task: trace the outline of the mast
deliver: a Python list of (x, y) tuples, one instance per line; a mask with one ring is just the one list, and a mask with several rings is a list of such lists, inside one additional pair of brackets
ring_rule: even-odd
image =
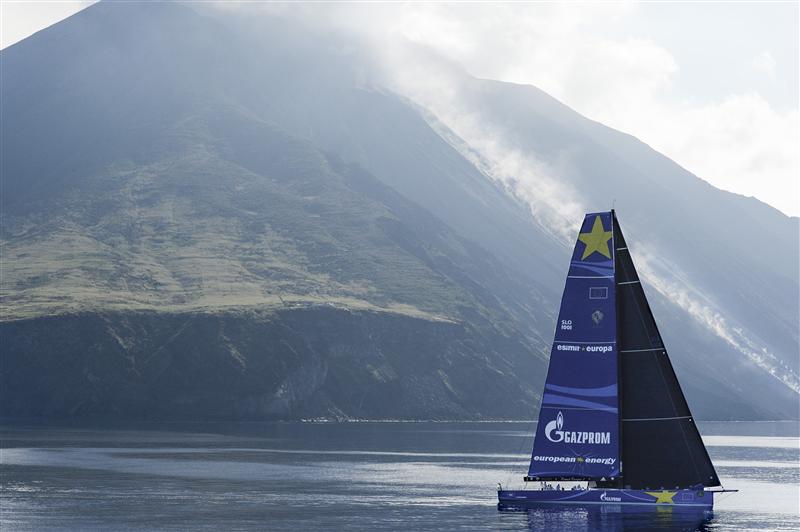
[[(619, 455), (620, 455), (619, 474), (615, 487), (621, 488), (624, 484), (624, 432), (624, 427), (622, 419), (622, 409), (623, 399), (622, 394), (623, 390), (622, 381), (622, 364), (619, 351), (620, 347), (618, 342), (617, 349), (617, 380), (619, 384), (617, 396), (620, 412), (618, 419), (618, 426), (620, 446)], [(612, 242), (614, 246), (613, 253), (615, 267), (614, 282), (614, 288), (616, 292), (617, 277), (616, 272), (617, 248), (619, 245), (616, 238), (612, 238)], [(615, 297), (616, 333), (617, 340), (620, 338), (620, 331), (619, 306), (616, 302)], [(615, 236), (618, 232), (615, 210), (612, 202), (611, 217), (612, 231)]]

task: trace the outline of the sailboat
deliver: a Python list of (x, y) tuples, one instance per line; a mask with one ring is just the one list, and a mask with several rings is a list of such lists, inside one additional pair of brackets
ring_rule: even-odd
[[(500, 507), (534, 504), (623, 505), (649, 505), (713, 509), (714, 494), (724, 490), (708, 454), (673, 369), (614, 211), (586, 214), (574, 248), (561, 303), (528, 474), (524, 477), (525, 489), (513, 490), (497, 488)], [(538, 489), (527, 489), (531, 482)]]

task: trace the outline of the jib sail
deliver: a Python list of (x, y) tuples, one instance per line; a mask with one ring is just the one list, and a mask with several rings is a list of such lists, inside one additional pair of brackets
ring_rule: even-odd
[(620, 471), (620, 456), (616, 305), (615, 301), (614, 220), (611, 212), (586, 214), (573, 253), (560, 308), (528, 477), (532, 479), (617, 479)]
[(612, 210), (613, 239), (615, 246), (617, 316), (619, 333), (617, 345), (619, 351), (621, 392), (622, 442), (622, 486), (634, 489), (650, 489), (688, 487), (700, 484), (707, 486), (719, 486), (719, 480), (703, 443), (677, 379), (615, 215)]

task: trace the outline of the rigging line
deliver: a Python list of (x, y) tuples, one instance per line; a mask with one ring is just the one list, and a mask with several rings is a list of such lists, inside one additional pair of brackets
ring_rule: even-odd
[(662, 347), (657, 348), (637, 349), (619, 350), (619, 353), (625, 353), (644, 352), (657, 351), (666, 350)]
[(632, 281), (618, 282), (617, 285), (628, 285), (633, 284), (640, 283), (639, 279), (634, 281)]
[[(518, 455), (522, 453), (524, 447), (528, 439), (527, 434), (519, 439), (521, 440), (516, 454)], [(515, 473), (515, 470), (509, 469), (508, 473), (507, 482), (507, 486), (511, 486), (511, 480)], [(536, 429), (534, 429), (533, 434), (533, 439), (535, 439), (535, 435)], [(533, 441), (531, 441), (531, 450), (533, 447)], [(536, 426), (538, 427), (538, 421)], [(533, 449), (531, 452), (533, 453)]]

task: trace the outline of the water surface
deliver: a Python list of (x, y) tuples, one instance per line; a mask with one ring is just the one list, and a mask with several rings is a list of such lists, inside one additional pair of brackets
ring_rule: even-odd
[(533, 423), (278, 423), (150, 425), (134, 429), (25, 426), (2, 427), (2, 483), (0, 523), (1, 530), (64, 530), (68, 529), (177, 530), (261, 529), (278, 530), (456, 530), (796, 530), (800, 525), (800, 441), (797, 423), (707, 423), (700, 426), (721, 480), (728, 487), (741, 489), (740, 493), (719, 496), (712, 516), (660, 509), (642, 512), (620, 507), (548, 509), (500, 513), (496, 506), (496, 484), (521, 485), (532, 441)]

